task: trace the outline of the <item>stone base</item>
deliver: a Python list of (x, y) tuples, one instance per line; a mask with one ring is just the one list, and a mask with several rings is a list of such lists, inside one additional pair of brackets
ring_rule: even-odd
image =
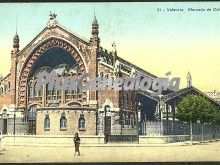
[[(62, 145), (73, 145), (73, 136), (69, 136), (65, 135), (66, 136), (61, 136), (55, 135), (57, 136), (47, 135), (15, 135), (17, 136), (6, 135), (5, 137), (4, 135), (2, 140), (5, 145), (8, 143), (24, 144), (26, 145), (30, 144), (41, 144)], [(81, 143), (86, 144), (104, 144), (104, 136), (80, 136), (81, 142)]]

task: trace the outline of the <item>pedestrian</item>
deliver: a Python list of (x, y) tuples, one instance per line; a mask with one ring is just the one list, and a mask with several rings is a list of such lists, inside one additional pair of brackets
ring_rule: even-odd
[(78, 152), (78, 156), (80, 156), (79, 146), (80, 144), (80, 138), (77, 132), (76, 131), (73, 141), (74, 139), (75, 147), (75, 152), (74, 156), (76, 156), (77, 151)]

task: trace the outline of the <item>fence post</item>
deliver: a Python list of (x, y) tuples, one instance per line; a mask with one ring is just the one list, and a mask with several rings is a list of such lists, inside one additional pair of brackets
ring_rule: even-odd
[(192, 120), (190, 118), (190, 137), (191, 145), (193, 145), (193, 134), (192, 131), (193, 133), (192, 126)]
[(202, 128), (202, 144), (204, 140), (204, 127), (203, 122), (201, 126)]

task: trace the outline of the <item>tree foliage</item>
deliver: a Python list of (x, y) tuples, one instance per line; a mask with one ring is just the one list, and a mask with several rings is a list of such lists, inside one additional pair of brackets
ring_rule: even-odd
[(204, 97), (196, 95), (190, 94), (189, 94), (180, 101), (177, 108), (177, 117), (179, 120), (189, 122), (190, 120), (194, 123), (198, 122), (198, 121), (202, 123), (208, 123), (219, 124), (220, 118), (220, 111), (209, 101)]

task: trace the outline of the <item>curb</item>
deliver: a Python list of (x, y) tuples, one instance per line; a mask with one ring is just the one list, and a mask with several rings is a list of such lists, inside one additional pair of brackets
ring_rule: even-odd
[[(189, 144), (185, 143), (177, 144), (173, 143), (161, 144), (135, 144), (137, 145), (133, 144), (122, 144), (118, 143), (120, 144), (81, 144), (80, 147), (173, 147), (182, 146), (186, 146)], [(50, 144), (52, 145), (46, 144), (26, 144), (12, 143), (9, 143), (5, 144), (5, 147), (10, 146), (18, 146), (35, 147), (74, 147), (74, 144), (70, 145)]]

